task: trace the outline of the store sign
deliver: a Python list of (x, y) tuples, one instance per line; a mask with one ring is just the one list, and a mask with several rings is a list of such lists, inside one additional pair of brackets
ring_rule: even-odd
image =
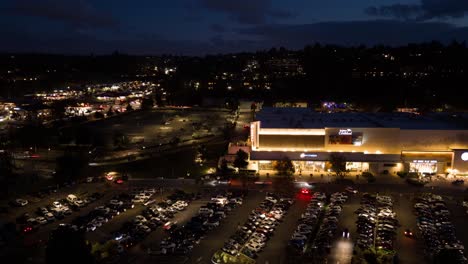
[(413, 163), (437, 163), (437, 160), (413, 160)]
[(352, 130), (350, 129), (340, 129), (338, 135), (352, 135)]
[(317, 154), (303, 153), (301, 153), (300, 156), (302, 158), (314, 158), (318, 156)]
[(468, 161), (468, 152), (465, 152), (461, 154), (461, 159), (464, 161)]

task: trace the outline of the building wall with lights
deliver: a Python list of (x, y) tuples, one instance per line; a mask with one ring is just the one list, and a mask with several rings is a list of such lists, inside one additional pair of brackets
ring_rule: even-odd
[[(374, 173), (405, 171), (434, 174), (451, 173), (461, 175), (468, 174), (468, 129), (454, 127), (449, 124), (445, 130), (442, 122), (433, 128), (434, 124), (417, 117), (403, 116), (408, 119), (399, 127), (394, 124), (389, 125), (384, 122), (380, 123), (372, 119), (364, 120), (366, 114), (346, 115), (332, 114), (328, 115), (311, 114), (312, 122), (301, 116), (305, 110), (298, 110), (298, 116), (291, 115), (298, 120), (278, 114), (278, 122), (274, 120), (274, 114), (269, 113), (264, 127), (262, 117), (251, 123), (251, 162), (257, 164), (258, 170), (267, 170), (272, 168), (272, 162), (287, 157), (294, 161), (297, 170), (327, 171), (329, 166), (328, 162), (332, 153), (338, 153), (346, 157), (347, 168), (352, 171), (364, 171), (368, 170)], [(346, 127), (347, 119), (353, 119), (362, 118), (358, 121), (369, 126), (351, 126), (354, 122), (350, 122)], [(318, 118), (324, 126), (316, 125)], [(463, 153), (467, 153), (464, 160), (460, 157)]]

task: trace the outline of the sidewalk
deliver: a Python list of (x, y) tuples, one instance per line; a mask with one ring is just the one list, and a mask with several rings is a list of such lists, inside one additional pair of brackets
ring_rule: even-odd
[[(347, 174), (344, 178), (338, 177), (333, 173), (321, 172), (315, 172), (311, 173), (307, 172), (303, 172), (301, 176), (299, 173), (295, 173), (293, 176), (296, 181), (303, 181), (319, 183), (329, 183), (333, 182), (337, 179), (351, 180), (356, 184), (368, 184), (367, 180), (361, 176), (356, 176), (362, 174), (360, 173), (352, 172)], [(393, 184), (406, 184), (404, 179), (401, 178), (396, 175), (386, 174), (382, 174), (378, 175), (374, 175), (376, 178), (376, 183)], [(275, 171), (267, 171), (260, 173), (260, 180), (264, 180), (271, 179), (277, 176)], [(269, 173), (269, 176), (266, 174)]]

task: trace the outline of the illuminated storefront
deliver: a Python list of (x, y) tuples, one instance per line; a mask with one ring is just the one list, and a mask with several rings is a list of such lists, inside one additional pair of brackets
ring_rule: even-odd
[(437, 160), (413, 160), (415, 161), (409, 163), (409, 171), (412, 172), (422, 173), (426, 174), (430, 174), (437, 173)]
[(324, 172), (330, 169), (329, 163), (332, 154), (343, 156), (346, 163), (346, 170), (357, 173), (367, 171), (379, 174), (384, 173), (395, 174), (399, 171), (416, 172), (423, 174), (443, 174), (449, 172), (468, 173), (468, 123), (464, 126), (459, 122), (451, 122), (437, 116), (419, 116), (409, 113), (318, 113), (306, 108), (265, 108), (255, 116), (257, 121), (252, 122), (250, 128), (251, 160), (258, 163), (258, 170), (273, 170), (273, 161), (288, 157), (293, 163), (297, 172)]

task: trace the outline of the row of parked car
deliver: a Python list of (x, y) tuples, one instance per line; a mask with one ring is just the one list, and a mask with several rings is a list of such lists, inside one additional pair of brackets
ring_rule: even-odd
[(299, 253), (304, 253), (307, 242), (311, 239), (313, 230), (318, 224), (320, 218), (324, 211), (325, 205), (327, 201), (325, 193), (316, 192), (312, 194), (311, 199), (305, 211), (301, 216), (299, 223), (289, 242), (292, 248), (296, 250)]
[(45, 187), (38, 191), (30, 193), (22, 198), (18, 198), (13, 200), (9, 202), (9, 205), (15, 207), (23, 207), (31, 203), (32, 202), (36, 202), (52, 194), (57, 193), (58, 189), (64, 187), (70, 187), (76, 184), (75, 182), (65, 182), (65, 183), (52, 186)]
[[(251, 213), (247, 222), (237, 230), (235, 234), (228, 239), (225, 243), (222, 251), (232, 256), (237, 256), (241, 254), (253, 259), (257, 258), (257, 256), (264, 248), (267, 242), (273, 234), (276, 227), (281, 221), (294, 201), (293, 199), (286, 197), (282, 197), (272, 193), (267, 193), (264, 201), (255, 209)], [(222, 263), (222, 259), (219, 258), (220, 255), (215, 254), (212, 259), (212, 263)]]
[(115, 196), (104, 205), (96, 207), (86, 215), (82, 216), (79, 216), (72, 221), (73, 224), (77, 226), (78, 229), (90, 232), (94, 231), (109, 221), (114, 217), (127, 210), (134, 207), (134, 205), (131, 200), (131, 196), (125, 193), (120, 194)]
[(393, 201), (390, 196), (382, 195), (372, 195), (367, 193), (363, 195), (361, 202), (361, 207), (354, 213), (358, 213), (357, 230), (359, 236), (357, 240), (357, 245), (362, 248), (372, 248), (370, 247), (382, 248), (388, 250), (393, 250), (396, 231), (399, 225), (396, 215), (393, 210)]
[(437, 255), (442, 250), (450, 250), (452, 256), (455, 256), (459, 261), (456, 263), (468, 263), (463, 251), (464, 248), (462, 243), (456, 238), (454, 226), (450, 219), (450, 213), (446, 205), (441, 196), (428, 193), (420, 196), (415, 199), (416, 202), (414, 207), (417, 217), (417, 225), (422, 236), (425, 242), (426, 248), (428, 255)]
[[(332, 242), (338, 231), (338, 219), (342, 211), (342, 205), (347, 201), (348, 197), (345, 193), (340, 192), (336, 192), (331, 195), (329, 204), (324, 216), (323, 221), (317, 234), (314, 240), (313, 246), (316, 251), (320, 254), (324, 254), (329, 253), (329, 251), (332, 246)], [(344, 238), (349, 238), (349, 231), (344, 229), (343, 234)]]
[(216, 228), (219, 227), (221, 221), (235, 208), (243, 203), (243, 192), (220, 191), (220, 192), (213, 196), (207, 204), (199, 208), (198, 214), (191, 218), (189, 222), (183, 226), (174, 228), (170, 231), (170, 235), (161, 242), (160, 246), (161, 254), (188, 254), (200, 240), (204, 238), (207, 232)]
[[(137, 215), (133, 220), (125, 223), (119, 231), (114, 234), (114, 240), (118, 242), (121, 249), (130, 247), (141, 241), (154, 230), (160, 226), (164, 226), (165, 229), (170, 229), (175, 225), (171, 221), (175, 213), (185, 209), (194, 197), (192, 194), (188, 194), (182, 191), (176, 191), (175, 193), (167, 197), (165, 201), (156, 204), (154, 200), (143, 199), (147, 207), (142, 213), (141, 215)], [(142, 193), (155, 193), (154, 189), (144, 189), (146, 190), (135, 191), (132, 195), (133, 199), (130, 201), (134, 202), (135, 194)]]
[(73, 211), (77, 211), (102, 197), (102, 194), (98, 193), (94, 193), (88, 196), (87, 196), (82, 199), (73, 194), (69, 194), (66, 198), (55, 201), (48, 206), (44, 207), (38, 207), (34, 213), (36, 216), (27, 212), (16, 219), (17, 224), (19, 224), (21, 229), (23, 233), (28, 233), (37, 230), (41, 225), (45, 225), (54, 221), (63, 219), (67, 216), (72, 214)]

